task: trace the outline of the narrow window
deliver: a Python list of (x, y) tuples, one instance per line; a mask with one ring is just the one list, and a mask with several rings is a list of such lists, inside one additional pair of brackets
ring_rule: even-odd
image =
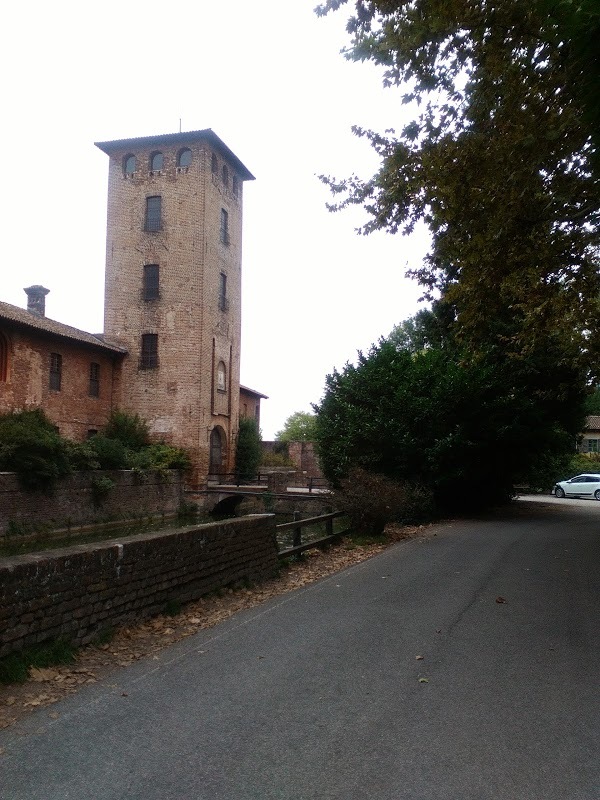
[(89, 395), (93, 397), (99, 397), (100, 393), (100, 365), (97, 363), (90, 363), (90, 370)]
[(159, 298), (159, 265), (155, 264), (150, 264), (143, 267), (143, 299), (147, 301), (154, 300)]
[(123, 164), (123, 171), (125, 176), (130, 176), (135, 172), (136, 168), (136, 159), (134, 155), (130, 154), (124, 157)]
[(220, 228), (220, 241), (224, 244), (228, 245), (230, 241), (229, 237), (228, 220), (228, 213), (225, 209), (221, 209)]
[(156, 152), (151, 155), (150, 166), (151, 171), (159, 171), (163, 169), (163, 165), (164, 161), (163, 154), (160, 152)]
[(62, 355), (55, 353), (50, 353), (50, 360), (49, 388), (60, 392), (61, 388), (62, 368)]
[(0, 331), (0, 382), (8, 382), (8, 340)]
[(161, 196), (152, 196), (146, 198), (145, 229), (147, 231), (161, 231)]
[(223, 184), (227, 187), (228, 187), (229, 181), (229, 173), (228, 169), (226, 165), (223, 165), (222, 170), (222, 178)]
[(229, 306), (229, 302), (227, 298), (227, 275), (224, 273), (220, 273), (219, 296), (219, 310), (224, 312), (228, 310)]
[(239, 191), (239, 183), (237, 175), (234, 174), (232, 180), (232, 190), (235, 197), (238, 197)]
[(211, 157), (211, 170), (213, 174), (217, 174), (218, 172), (218, 160), (216, 154), (213, 153)]
[(98, 433), (98, 430), (96, 429), (88, 429), (87, 434), (87, 439), (91, 439), (95, 437)]
[(220, 392), (226, 392), (226, 368), (224, 362), (220, 361), (217, 368), (217, 390)]
[(190, 149), (185, 149), (179, 152), (177, 166), (183, 168), (191, 166), (192, 157), (192, 153)]
[(142, 345), (140, 363), (140, 369), (153, 369), (158, 367), (158, 334), (142, 334)]

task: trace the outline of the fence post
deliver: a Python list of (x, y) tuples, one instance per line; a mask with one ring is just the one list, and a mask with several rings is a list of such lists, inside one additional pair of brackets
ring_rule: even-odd
[(326, 535), (329, 536), (333, 535), (333, 519), (331, 518), (326, 520)]
[[(293, 547), (300, 546), (302, 542), (301, 540), (302, 536), (302, 531), (301, 526), (297, 528), (293, 529), (293, 541), (292, 543)], [(300, 520), (300, 511), (296, 509), (293, 513), (293, 521), (296, 521)]]

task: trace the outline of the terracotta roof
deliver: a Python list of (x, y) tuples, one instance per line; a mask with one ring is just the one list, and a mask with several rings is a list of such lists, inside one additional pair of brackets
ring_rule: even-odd
[(257, 391), (251, 389), (240, 384), (240, 391), (244, 391), (248, 393), (249, 394), (265, 399), (270, 399), (265, 395)]
[(254, 176), (226, 144), (210, 128), (201, 130), (117, 140), (101, 142), (95, 142), (96, 146), (104, 152), (109, 155), (122, 150), (132, 150), (137, 147), (159, 146), (173, 144), (179, 144), (183, 145), (198, 141), (206, 141), (228, 159), (236, 168), (243, 180), (255, 180)]
[(600, 416), (596, 415), (594, 416), (590, 416), (586, 418), (586, 423), (585, 430), (600, 430)]
[(45, 317), (39, 316), (19, 307), (0, 301), (0, 321), (6, 321), (20, 327), (25, 327), (53, 337), (72, 340), (82, 344), (90, 345), (106, 351), (121, 354), (125, 354), (127, 350), (104, 339), (102, 334), (94, 335)]

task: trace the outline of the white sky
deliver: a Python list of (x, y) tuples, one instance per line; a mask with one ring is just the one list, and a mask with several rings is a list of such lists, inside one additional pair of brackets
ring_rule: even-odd
[(4, 37), (0, 60), (3, 77), (1, 143), (3, 158), (3, 256), (0, 300), (25, 307), (23, 287), (39, 283), (51, 290), (46, 302), (46, 316), (91, 332), (102, 331), (108, 158), (92, 142), (179, 131), (180, 117), (183, 130), (213, 128), (257, 178), (244, 186), (242, 383), (270, 396), (262, 405), (262, 438), (271, 440), (289, 415), (320, 401), (326, 377), (418, 309), (419, 286), (404, 277), (406, 266), (420, 263), (429, 241), (423, 231), (408, 238), (381, 233), (359, 238), (354, 229), (368, 218), (359, 208), (333, 215), (324, 208), (331, 195), (315, 176), (319, 174), (371, 176), (379, 163), (367, 142), (351, 134), (352, 123), (381, 131), (404, 124), (408, 111), (396, 90), (382, 89), (380, 72), (371, 65), (348, 63), (338, 52), (349, 43), (345, 29), (347, 9), (320, 20), (312, 11), (318, 0), (173, 0), (169, 4), (145, 0), (107, 0), (99, 5), (70, 0), (35, 0), (29, 3), (12, 2), (3, 12)]

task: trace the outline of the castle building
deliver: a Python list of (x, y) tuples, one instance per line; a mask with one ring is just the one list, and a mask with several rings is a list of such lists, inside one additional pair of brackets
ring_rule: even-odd
[[(67, 434), (79, 439), (99, 428), (113, 407), (140, 415), (147, 421), (153, 438), (187, 449), (194, 465), (193, 483), (200, 483), (210, 474), (233, 472), (240, 403), (242, 212), (244, 182), (255, 178), (239, 159), (211, 129), (197, 131), (95, 143), (109, 158), (104, 334), (96, 337), (70, 328), (70, 346), (86, 351), (89, 377), (104, 403), (91, 403), (92, 411), (75, 426), (69, 421), (83, 408), (63, 380), (59, 389), (51, 376), (59, 358), (61, 371), (73, 362), (73, 354), (67, 359), (52, 342), (69, 340), (67, 327), (46, 319), (43, 312), (44, 287), (35, 287), (26, 311), (0, 303), (0, 411), (40, 404), (55, 420), (56, 392), (65, 391), (57, 424)], [(27, 359), (14, 360), (15, 335), (18, 330), (30, 333), (29, 350), (35, 350), (39, 391), (17, 399), (6, 389), (16, 371), (27, 370)], [(258, 416), (261, 394), (243, 388), (242, 414), (247, 413), (249, 397), (253, 415)], [(32, 346), (31, 335), (40, 340)], [(85, 373), (82, 361), (78, 372)]]

